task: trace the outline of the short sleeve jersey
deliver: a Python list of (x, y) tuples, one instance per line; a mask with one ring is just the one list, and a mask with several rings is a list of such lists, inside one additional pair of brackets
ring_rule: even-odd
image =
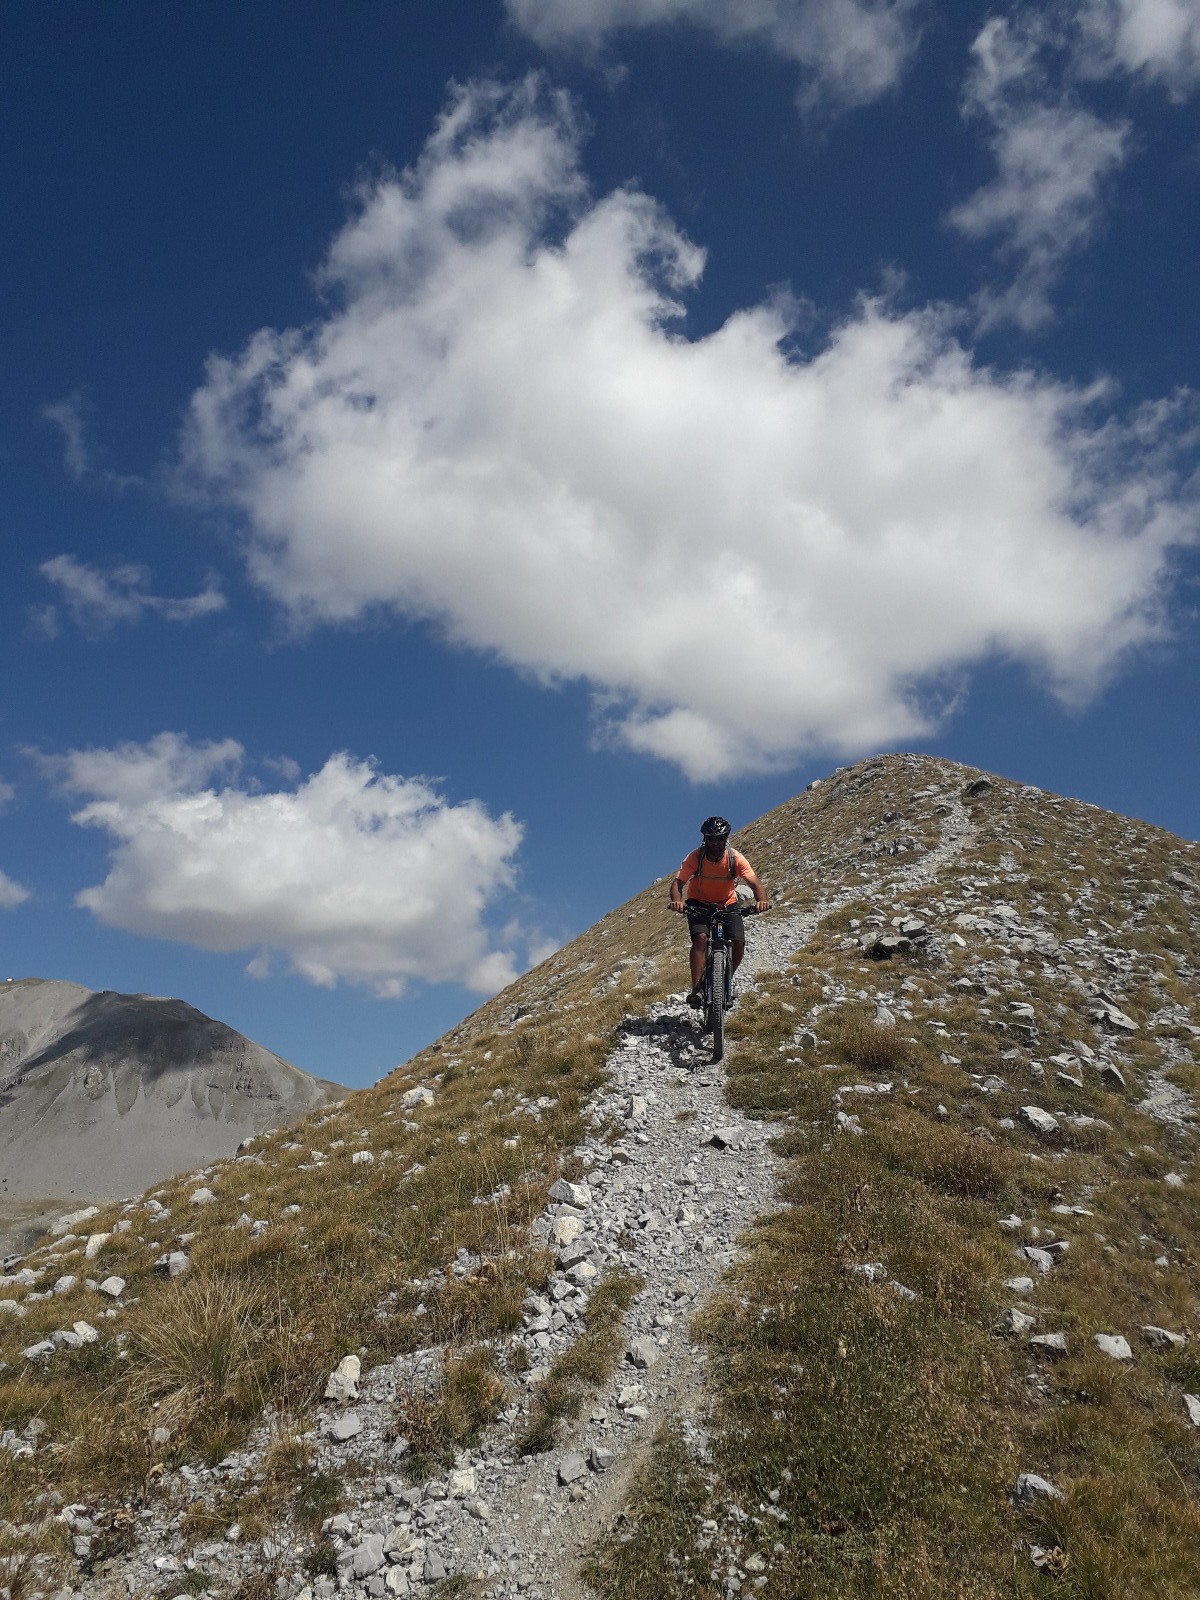
[(745, 877), (752, 869), (746, 857), (731, 847), (716, 863), (706, 857), (702, 848), (694, 850), (686, 856), (679, 869), (678, 877), (686, 883), (686, 899), (729, 907), (736, 902), (735, 879), (730, 876), (728, 857), (732, 859), (737, 878)]

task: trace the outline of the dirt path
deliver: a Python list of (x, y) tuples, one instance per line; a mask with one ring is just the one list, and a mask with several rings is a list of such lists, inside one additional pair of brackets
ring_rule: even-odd
[[(645, 1371), (624, 1362), (552, 1453), (520, 1459), (511, 1448), (523, 1415), (480, 1456), (478, 1476), (488, 1520), (464, 1513), (447, 1544), (447, 1566), (485, 1579), (484, 1594), (543, 1600), (590, 1600), (594, 1593), (579, 1575), (580, 1557), (615, 1520), (660, 1424), (672, 1418), (698, 1443), (705, 1438), (707, 1398), (704, 1352), (687, 1338), (690, 1322), (736, 1257), (739, 1241), (757, 1217), (774, 1207), (780, 1164), (770, 1148), (772, 1127), (740, 1116), (725, 1101), (723, 1068), (707, 1065), (694, 1019), (679, 995), (629, 1025), (607, 1065), (607, 1084), (592, 1107), (597, 1119), (627, 1109), (634, 1095), (645, 1097), (647, 1109), (625, 1144), (629, 1159), (614, 1163), (608, 1146), (589, 1140), (584, 1155), (593, 1194), (587, 1225), (607, 1255), (642, 1273), (647, 1283), (626, 1318), (625, 1341), (653, 1340), (657, 1357)], [(765, 918), (748, 924), (748, 949), (741, 982), (745, 992), (758, 971), (778, 971), (807, 944), (823, 919), (851, 901), (887, 895), (892, 899), (930, 883), (961, 854), (974, 832), (964, 807), (951, 796), (938, 844), (913, 864), (832, 897), (813, 912)], [(602, 1471), (589, 1464), (608, 1459), (594, 1451), (613, 1453)]]

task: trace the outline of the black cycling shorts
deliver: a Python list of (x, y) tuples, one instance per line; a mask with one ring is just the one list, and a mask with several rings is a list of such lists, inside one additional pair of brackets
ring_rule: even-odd
[[(703, 932), (707, 931), (709, 916), (713, 908), (709, 903), (687, 900), (685, 904), (690, 934), (695, 935), (698, 931)], [(745, 942), (745, 933), (743, 917), (740, 909), (736, 905), (724, 909), (724, 917), (727, 936), (731, 942)]]

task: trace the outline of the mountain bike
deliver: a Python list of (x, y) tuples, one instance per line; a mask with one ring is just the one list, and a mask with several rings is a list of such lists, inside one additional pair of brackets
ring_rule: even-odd
[[(707, 941), (703, 987), (704, 1016), (702, 1032), (711, 1032), (713, 1037), (712, 1062), (717, 1064), (723, 1059), (725, 1015), (732, 1003), (732, 951), (726, 925), (727, 914), (739, 907), (706, 907)], [(742, 909), (743, 918), (758, 914), (753, 906)]]

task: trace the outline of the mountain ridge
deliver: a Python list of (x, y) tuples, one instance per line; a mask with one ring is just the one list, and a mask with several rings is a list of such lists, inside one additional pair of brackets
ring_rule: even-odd
[[(737, 833), (777, 906), (750, 925), (748, 965), (722, 1066), (714, 1069), (683, 1000), (687, 944), (658, 879), (379, 1083), (291, 1129), (86, 1221), (87, 1230), (30, 1253), (0, 1289), (1, 1410), (13, 1466), (0, 1480), (15, 1543), (45, 1576), (165, 1595), (330, 1597), (465, 1592), (559, 1600), (724, 1600), (729, 1595), (1033, 1597), (1048, 1579), (1079, 1600), (1196, 1592), (1200, 1585), (1200, 1169), (1197, 1165), (1200, 1014), (1197, 846), (1149, 826), (937, 758), (896, 754), (846, 766)], [(54, 1526), (24, 1510), (50, 1481), (69, 1499), (74, 1555), (51, 1554)]]
[(180, 999), (88, 989), (66, 981), (24, 978), (0, 984), (0, 1227), (33, 1226), (38, 1218), (83, 1200), (98, 1201), (137, 1191), (176, 1172), (231, 1153), (242, 1138), (298, 1116), (345, 1093), (340, 1086), (315, 1078)]

